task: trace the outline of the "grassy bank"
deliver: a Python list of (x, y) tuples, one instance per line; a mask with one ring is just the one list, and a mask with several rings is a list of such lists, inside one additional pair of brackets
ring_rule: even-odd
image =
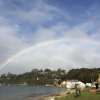
[[(87, 91), (92, 89), (91, 88), (87, 88), (81, 91), (81, 96), (77, 96), (79, 97), (76, 99), (81, 100), (91, 100), (89, 99), (94, 100), (99, 100), (100, 98), (100, 91), (98, 92), (89, 92)], [(57, 98), (56, 96), (55, 100), (76, 100), (75, 95), (77, 94), (73, 93), (72, 94), (68, 94), (67, 96), (61, 98)]]

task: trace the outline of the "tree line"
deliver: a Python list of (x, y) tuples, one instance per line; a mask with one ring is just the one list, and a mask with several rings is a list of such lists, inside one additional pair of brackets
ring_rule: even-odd
[[(61, 79), (63, 75), (62, 73), (66, 73), (66, 71), (61, 69), (61, 68), (56, 69), (58, 70), (53, 70), (53, 71), (47, 68), (47, 69), (44, 70), (44, 72), (41, 68), (40, 70), (36, 69), (32, 69), (32, 71), (30, 72), (28, 72), (21, 74), (18, 75), (10, 73), (9, 71), (7, 75), (6, 73), (1, 75), (0, 79), (0, 83), (3, 84), (13, 84), (11, 85), (16, 84), (22, 84), (27, 83), (27, 85), (44, 85), (49, 84), (54, 85), (55, 78), (56, 79)], [(59, 83), (60, 85), (60, 82)]]
[(65, 75), (62, 77), (62, 81), (70, 79), (76, 79), (85, 83), (90, 83), (92, 81), (97, 81), (97, 80), (99, 77), (100, 72), (100, 68), (96, 68), (90, 69), (86, 68), (83, 68), (79, 69), (73, 69), (69, 70), (69, 72)]
[(69, 79), (76, 79), (85, 83), (90, 83), (92, 81), (97, 81), (97, 80), (99, 77), (100, 72), (100, 68), (95, 68), (91, 69), (85, 68), (77, 69), (73, 69), (69, 70), (69, 73), (68, 71), (66, 75), (66, 71), (61, 69), (61, 68), (56, 69), (58, 70), (53, 70), (53, 71), (49, 69), (45, 69), (44, 72), (41, 68), (40, 70), (36, 69), (32, 69), (32, 71), (31, 72), (27, 72), (22, 74), (17, 75), (15, 74), (11, 74), (10, 72), (7, 74), (2, 74), (0, 78), (0, 83), (3, 84), (22, 84), (26, 82), (29, 85), (44, 85), (49, 84), (54, 85), (55, 79), (56, 79), (60, 80), (58, 81), (59, 85), (62, 81), (65, 81)]

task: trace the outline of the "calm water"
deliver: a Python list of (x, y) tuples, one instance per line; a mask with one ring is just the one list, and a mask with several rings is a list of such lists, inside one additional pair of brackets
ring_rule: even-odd
[(27, 86), (24, 88), (21, 86), (0, 86), (0, 100), (21, 100), (22, 97), (24, 99), (22, 100), (26, 100), (30, 98), (33, 98), (46, 95), (51, 95), (49, 94), (56, 93), (61, 91), (65, 91), (67, 89), (65, 88), (57, 87), (53, 87), (49, 86), (51, 87), (43, 86)]

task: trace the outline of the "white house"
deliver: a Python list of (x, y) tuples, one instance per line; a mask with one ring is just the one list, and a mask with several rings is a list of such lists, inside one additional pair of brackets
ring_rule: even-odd
[(86, 83), (86, 86), (91, 87), (92, 85), (92, 83)]
[(79, 88), (83, 89), (83, 87), (84, 89), (86, 85), (82, 82), (77, 80), (66, 80), (66, 87), (67, 89), (71, 89), (75, 88), (75, 84), (79, 84)]

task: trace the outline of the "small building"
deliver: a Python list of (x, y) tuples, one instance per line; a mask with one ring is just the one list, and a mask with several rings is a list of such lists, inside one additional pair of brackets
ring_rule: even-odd
[(66, 81), (62, 81), (64, 82), (61, 82), (61, 87), (66, 87)]
[(71, 89), (75, 88), (75, 83), (80, 81), (76, 80), (66, 80), (66, 88)]
[(82, 89), (86, 87), (86, 86), (83, 82), (76, 80), (66, 80), (66, 88), (71, 89), (75, 88), (75, 84), (79, 84), (80, 88)]
[(91, 87), (92, 85), (92, 83), (86, 83), (87, 88), (88, 87)]

